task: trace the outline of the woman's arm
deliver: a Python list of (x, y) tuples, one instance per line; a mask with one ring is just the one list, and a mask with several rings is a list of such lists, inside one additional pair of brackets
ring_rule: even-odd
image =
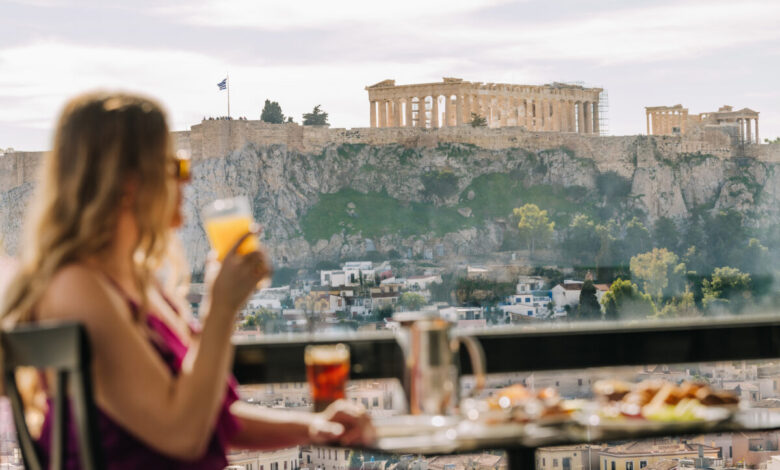
[(368, 416), (361, 407), (345, 401), (336, 402), (321, 413), (315, 413), (265, 408), (239, 401), (232, 405), (230, 411), (240, 421), (240, 431), (231, 438), (230, 445), (236, 448), (258, 450), (264, 450), (310, 444), (367, 445), (374, 441), (374, 431)]
[(172, 375), (139, 327), (128, 314), (126, 304), (105, 285), (105, 281), (91, 269), (75, 265), (64, 268), (53, 280), (37, 311), (42, 319), (74, 320), (85, 324), (93, 351), (93, 371), (97, 402), (100, 408), (121, 426), (150, 447), (166, 455), (180, 459), (195, 459), (203, 454), (213, 433), (216, 417), (224, 397), (232, 356), (230, 337), (233, 331), (235, 313), (261, 277), (268, 272), (256, 267), (265, 262), (262, 253), (255, 252), (244, 256), (229, 254), (225, 259), (222, 270), (214, 285), (210, 311), (199, 339), (189, 350), (178, 375)]

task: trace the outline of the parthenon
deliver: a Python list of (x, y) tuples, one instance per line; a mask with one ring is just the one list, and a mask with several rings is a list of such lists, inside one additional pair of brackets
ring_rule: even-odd
[(471, 82), (458, 78), (444, 78), (442, 82), (404, 85), (395, 85), (395, 80), (386, 80), (367, 87), (370, 104), (370, 124), (372, 128), (397, 127), (434, 128), (456, 126), (471, 123), (473, 113), (486, 119), (488, 127), (522, 126), (533, 131), (575, 132), (585, 134), (599, 134), (599, 97), (602, 89), (559, 83), (538, 86)]
[(690, 115), (688, 109), (679, 104), (671, 106), (646, 107), (647, 135), (686, 135), (696, 130), (704, 130), (708, 128), (717, 128), (721, 130), (731, 130), (730, 134), (741, 143), (759, 143), (758, 118), (759, 112), (746, 108), (735, 111), (732, 106), (725, 105), (719, 108), (717, 112), (713, 112)]

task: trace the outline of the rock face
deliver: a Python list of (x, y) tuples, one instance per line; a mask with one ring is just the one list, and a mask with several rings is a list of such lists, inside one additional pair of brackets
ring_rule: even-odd
[[(466, 144), (446, 143), (431, 147), (421, 146), (345, 144), (327, 146), (319, 153), (302, 153), (282, 145), (258, 146), (250, 144), (223, 157), (196, 161), (193, 167), (194, 179), (186, 191), (185, 213), (187, 221), (180, 233), (194, 270), (201, 269), (209, 245), (202, 230), (201, 209), (214, 199), (246, 194), (253, 203), (256, 219), (264, 226), (264, 239), (277, 265), (309, 266), (319, 261), (363, 256), (374, 250), (384, 253), (396, 252), (399, 256), (464, 256), (495, 252), (502, 246), (509, 213), (490, 213), (492, 203), (481, 198), (486, 186), (475, 186), (479, 178), (488, 175), (510, 175), (507, 180), (520, 182), (523, 188), (547, 188), (551, 191), (578, 189), (579, 196), (568, 198), (571, 206), (587, 203), (603, 207), (615, 196), (598, 186), (606, 174), (624, 183), (627, 193), (620, 196), (626, 208), (644, 215), (649, 223), (662, 216), (685, 219), (692, 211), (734, 208), (752, 216), (756, 223), (769, 224), (779, 220), (780, 178), (774, 164), (746, 158), (722, 158), (706, 155), (672, 153), (651, 137), (617, 139), (615, 145), (599, 147), (608, 154), (586, 159), (565, 147), (531, 151), (521, 148), (491, 150)], [(353, 223), (371, 211), (360, 204), (360, 198), (369, 193), (397, 205), (398, 211), (410, 207), (422, 214), (427, 210), (449, 214), (448, 222), (429, 231), (408, 232), (403, 221), (382, 232), (381, 222), (371, 235), (355, 230)], [(4, 245), (11, 254), (18, 250), (22, 212), (32, 193), (32, 184), (26, 183), (0, 194), (0, 215)], [(314, 233), (303, 221), (315, 207), (322, 227), (333, 221), (332, 231)], [(430, 185), (425, 176), (438, 173), (456, 176), (446, 187)], [(325, 206), (327, 197), (348, 190), (354, 192), (338, 207)], [(515, 208), (525, 202), (520, 197)]]

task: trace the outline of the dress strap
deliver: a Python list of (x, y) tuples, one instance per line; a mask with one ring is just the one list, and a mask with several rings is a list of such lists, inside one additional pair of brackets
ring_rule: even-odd
[(119, 295), (124, 298), (128, 305), (135, 321), (140, 318), (140, 307), (139, 303), (128, 294), (115, 279), (103, 271), (97, 270), (106, 280)]

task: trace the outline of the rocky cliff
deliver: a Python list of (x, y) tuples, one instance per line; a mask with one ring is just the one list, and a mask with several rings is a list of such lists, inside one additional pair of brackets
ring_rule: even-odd
[[(373, 145), (346, 143), (325, 145), (320, 151), (306, 152), (283, 145), (246, 145), (220, 158), (201, 159), (194, 162), (194, 179), (186, 194), (187, 223), (180, 232), (194, 269), (201, 269), (207, 245), (200, 215), (202, 207), (216, 198), (245, 194), (252, 200), (257, 220), (264, 226), (264, 239), (278, 265), (309, 266), (317, 261), (359, 257), (371, 251), (402, 256), (429, 255), (455, 257), (491, 253), (503, 248), (512, 209), (530, 201), (549, 211), (560, 228), (576, 213), (585, 213), (597, 218), (639, 216), (650, 222), (661, 216), (683, 219), (696, 212), (732, 208), (749, 215), (755, 224), (777, 223), (780, 191), (776, 164), (749, 158), (723, 158), (701, 153), (678, 153), (657, 138), (639, 137), (603, 138), (586, 152), (568, 147), (490, 149), (468, 144), (441, 142), (434, 145)], [(31, 182), (0, 193), (0, 217), (3, 239), (9, 252), (14, 252), (19, 244), (19, 224), (25, 203), (33, 193)]]

